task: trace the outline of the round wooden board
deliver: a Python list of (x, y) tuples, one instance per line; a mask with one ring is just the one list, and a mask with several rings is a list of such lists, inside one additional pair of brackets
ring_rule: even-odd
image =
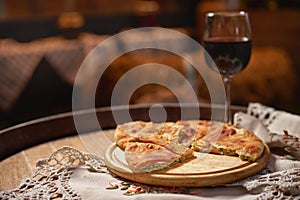
[(266, 144), (263, 153), (255, 162), (243, 161), (238, 158), (239, 157), (201, 153), (194, 152), (195, 158), (186, 161), (182, 163), (179, 163), (169, 168), (151, 173), (133, 173), (131, 169), (129, 168), (124, 156), (124, 151), (119, 148), (114, 142), (106, 151), (105, 158), (106, 165), (110, 171), (123, 178), (140, 183), (162, 186), (192, 187), (209, 186), (219, 185), (239, 180), (255, 174), (259, 172), (268, 164), (270, 157), (270, 150)]

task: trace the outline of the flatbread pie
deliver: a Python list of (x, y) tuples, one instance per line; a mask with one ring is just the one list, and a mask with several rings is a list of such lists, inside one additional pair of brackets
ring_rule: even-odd
[(255, 161), (262, 153), (264, 149), (264, 144), (253, 132), (236, 126), (216, 121), (196, 120), (183, 120), (175, 122), (153, 123), (152, 122), (136, 121), (121, 124), (116, 127), (114, 136), (116, 143), (125, 153), (125, 158), (132, 171), (136, 173), (150, 172), (167, 168), (175, 163), (182, 162), (189, 158), (193, 157), (194, 151), (218, 154), (222, 154), (232, 156), (239, 156), (242, 160)]

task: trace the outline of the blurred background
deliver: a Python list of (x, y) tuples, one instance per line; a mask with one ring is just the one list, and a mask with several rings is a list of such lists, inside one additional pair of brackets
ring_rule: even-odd
[[(77, 70), (84, 59), (97, 44), (110, 36), (131, 28), (151, 26), (155, 26), (176, 29), (202, 43), (204, 13), (210, 11), (222, 11), (245, 10), (249, 12), (252, 25), (253, 37), (253, 49), (250, 63), (245, 70), (234, 77), (232, 88), (232, 104), (237, 105), (247, 106), (249, 102), (258, 102), (300, 115), (300, 89), (299, 84), (300, 70), (299, 41), (300, 29), (300, 0), (112, 0), (108, 1), (104, 0), (0, 0), (0, 129), (33, 119), (72, 110), (72, 90)], [(199, 93), (199, 102), (210, 102), (206, 87), (199, 75), (195, 74), (191, 77), (182, 58), (167, 52), (155, 52), (143, 51), (128, 53), (115, 60), (105, 72), (98, 85), (98, 91), (95, 99), (97, 106), (109, 106), (112, 90), (118, 79), (132, 67), (151, 62), (161, 63), (172, 67), (190, 78)], [(137, 90), (130, 99), (130, 103), (177, 102), (173, 93), (166, 88), (156, 85), (145, 85)]]

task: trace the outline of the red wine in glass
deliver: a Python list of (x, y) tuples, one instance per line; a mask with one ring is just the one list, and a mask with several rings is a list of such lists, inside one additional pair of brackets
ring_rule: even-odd
[(208, 65), (212, 67), (217, 66), (218, 69), (214, 69), (215, 71), (219, 71), (221, 75), (230, 76), (235, 74), (243, 70), (247, 65), (249, 61), (251, 54), (252, 45), (251, 40), (245, 37), (212, 37), (204, 40), (204, 46), (206, 50), (209, 54), (216, 65)]
[[(205, 25), (203, 41), (204, 41), (204, 47), (208, 53), (211, 58), (206, 60), (209, 67), (210, 67), (222, 76), (224, 84), (226, 95), (226, 100), (224, 105), (225, 109), (225, 114), (224, 121), (231, 124), (230, 100), (231, 102), (230, 92), (231, 80), (233, 76), (244, 69), (247, 65), (249, 61), (251, 54), (251, 50), (252, 46), (251, 41), (251, 30), (249, 18), (247, 12), (243, 11), (237, 11), (235, 12), (223, 12), (207, 13), (205, 16)], [(215, 63), (210, 63), (213, 61)]]

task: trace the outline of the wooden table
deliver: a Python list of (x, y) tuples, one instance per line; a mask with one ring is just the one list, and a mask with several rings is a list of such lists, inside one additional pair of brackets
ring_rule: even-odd
[[(1, 179), (0, 186), (1, 190), (12, 189), (19, 185), (21, 180), (30, 176), (34, 172), (35, 168), (36, 161), (43, 158), (47, 158), (55, 151), (63, 146), (71, 146), (81, 151), (88, 152), (88, 151), (84, 144), (78, 135), (74, 135), (76, 136), (71, 136), (60, 139), (55, 140), (38, 145), (24, 150), (4, 160), (0, 164), (0, 181)], [(103, 131), (112, 142), (113, 140), (113, 135), (111, 130)], [(91, 138), (97, 138), (97, 132), (92, 132), (85, 135), (84, 137)]]
[[(99, 139), (99, 147), (108, 144), (101, 144), (98, 133), (104, 133), (108, 140), (104, 140), (109, 143), (113, 141), (113, 129), (116, 125), (112, 113), (112, 109), (108, 107), (106, 108), (99, 108), (95, 110), (99, 122), (103, 130), (96, 130), (97, 127), (89, 126), (86, 127), (86, 133), (78, 135), (73, 120), (73, 114), (83, 120), (87, 119), (95, 112), (92, 110), (87, 110), (61, 114), (47, 117), (28, 122), (0, 131), (0, 190), (12, 189), (19, 185), (21, 180), (31, 175), (35, 169), (35, 165), (36, 161), (43, 158), (47, 158), (55, 151), (63, 146), (72, 146), (82, 151), (89, 152), (83, 140), (93, 139), (91, 140)], [(185, 105), (180, 107), (176, 104), (165, 104), (164, 107), (167, 114), (167, 121), (174, 121), (180, 119), (182, 110), (193, 113), (194, 109), (199, 109), (202, 119), (209, 119), (212, 109), (218, 110), (221, 116), (223, 112), (221, 107), (212, 107), (206, 104), (196, 105)], [(133, 120), (141, 120), (150, 121), (149, 114), (150, 105), (133, 105), (129, 110)], [(123, 112), (126, 108), (121, 106), (114, 108), (114, 112)], [(245, 111), (245, 107), (232, 107), (233, 113), (240, 110)], [(99, 154), (104, 154), (106, 148), (99, 148)]]

